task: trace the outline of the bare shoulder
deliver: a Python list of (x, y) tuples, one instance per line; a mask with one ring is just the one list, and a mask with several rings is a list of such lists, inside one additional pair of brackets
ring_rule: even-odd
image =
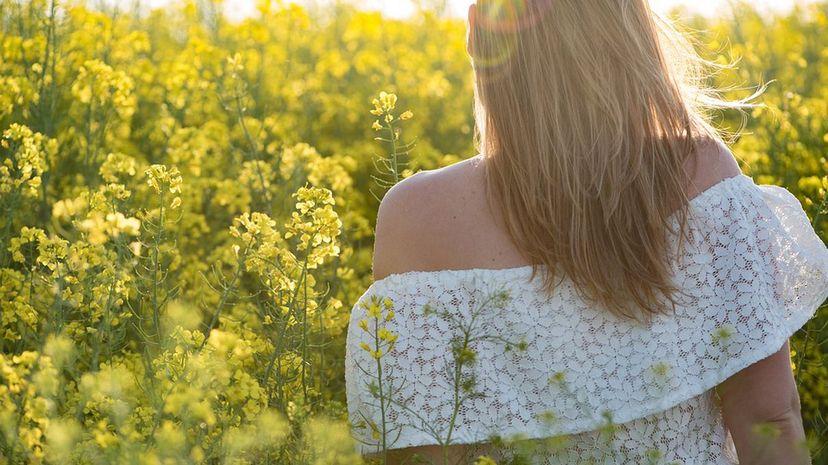
[(729, 147), (719, 139), (704, 139), (699, 142), (696, 156), (691, 158), (687, 167), (690, 180), (687, 195), (692, 198), (716, 184), (722, 180), (743, 174), (735, 156)]
[(435, 228), (440, 229), (439, 219), (456, 205), (457, 192), (468, 187), (473, 181), (473, 172), (479, 161), (477, 156), (438, 169), (421, 171), (397, 183), (384, 196), (380, 204), (377, 215), (373, 259), (373, 279), (380, 280), (390, 274), (407, 271), (417, 267), (422, 256), (422, 251), (416, 251), (428, 236), (433, 236)]

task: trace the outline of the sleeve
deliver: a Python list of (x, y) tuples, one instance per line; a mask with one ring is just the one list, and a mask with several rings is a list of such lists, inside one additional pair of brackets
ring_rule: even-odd
[[(717, 196), (699, 205), (699, 222), (695, 223), (692, 232), (695, 239), (680, 269), (682, 287), (691, 290), (691, 297), (686, 303), (687, 319), (704, 330), (696, 344), (707, 344), (707, 353), (699, 361), (701, 367), (713, 361), (716, 368), (700, 371), (705, 386), (719, 383), (744, 368), (775, 353), (791, 336), (813, 317), (828, 295), (828, 250), (816, 233), (797, 199), (784, 188), (745, 182), (743, 190), (734, 185), (730, 195)], [(699, 306), (702, 318), (690, 316), (695, 302)]]

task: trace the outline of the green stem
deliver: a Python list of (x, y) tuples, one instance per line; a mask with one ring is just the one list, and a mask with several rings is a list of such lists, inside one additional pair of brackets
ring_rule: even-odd
[(205, 346), (211, 330), (216, 325), (225, 305), (229, 299), (229, 297), (237, 282), (240, 278), (243, 270), (243, 265), (249, 251), (252, 246), (255, 239), (251, 239), (239, 260), (239, 263), (229, 284), (225, 287), (215, 311), (212, 316), (206, 332), (205, 337), (199, 348), (200, 351)]
[(152, 290), (152, 300), (153, 322), (155, 328), (157, 341), (160, 348), (161, 340), (160, 319), (159, 296), (159, 281), (158, 276), (160, 272), (159, 251), (164, 231), (164, 193), (162, 189), (159, 195), (160, 208), (158, 229), (154, 239), (154, 244), (152, 253), (153, 261)]
[[(306, 278), (308, 258), (309, 258), (309, 252), (304, 259), (302, 270), (299, 278), (300, 282), (296, 287), (293, 295), (290, 301), (290, 305), (287, 317), (288, 319), (295, 309), (295, 304), (297, 299), (301, 281)], [(284, 334), (282, 334), (278, 346), (276, 347), (270, 359), (263, 379), (265, 384), (267, 384), (272, 372), (273, 368), (277, 361), (278, 357), (281, 352), (282, 344), (284, 340)], [(273, 392), (268, 387), (268, 400)], [(287, 324), (285, 324), (285, 329), (287, 328)], [(279, 392), (279, 396), (281, 397), (281, 392)], [(280, 379), (277, 376), (277, 381)], [(281, 375), (281, 370), (279, 372)]]
[[(307, 294), (307, 279), (303, 280), (304, 293), (303, 297), (304, 301), (303, 310), (302, 358), (302, 364), (301, 379), (303, 390), (304, 399), (306, 403), (308, 399), (308, 394), (306, 378), (306, 368), (308, 364), (307, 356), (308, 358), (307, 341), (308, 335)], [(310, 254), (309, 250), (306, 258)]]
[[(380, 405), (381, 417), (381, 433), (382, 455), (382, 464), (387, 465), (387, 440), (385, 404), (385, 397), (383, 392), (382, 375), (382, 366), (380, 357), (376, 357), (376, 361), (378, 377), (378, 384)], [(380, 351), (380, 344), (378, 334), (378, 326), (379, 318), (375, 317), (374, 320), (374, 333), (375, 351)]]
[(398, 183), (400, 179), (397, 148), (396, 141), (396, 137), (393, 126), (393, 122), (388, 122), (388, 127), (390, 134), (390, 139), (392, 150), (391, 157), (393, 169), (394, 179), (394, 184)]
[[(451, 438), (459, 411), (461, 402), (460, 399), (460, 393), (462, 377), (463, 362), (455, 355), (455, 361), (454, 398), (454, 402), (452, 416), (449, 425), (447, 436), (442, 448), (443, 450), (443, 464), (448, 465), (448, 448), (451, 442)], [(461, 350), (460, 355), (464, 354), (468, 348), (470, 332), (468, 331), (464, 331), (464, 338)]]

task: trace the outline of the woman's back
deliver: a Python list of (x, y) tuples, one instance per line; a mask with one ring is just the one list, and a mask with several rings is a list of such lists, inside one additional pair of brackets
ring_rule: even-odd
[[(420, 172), (394, 186), (385, 196), (378, 212), (373, 262), (373, 276), (376, 281), (390, 274), (414, 270), (432, 270), (486, 268), (510, 268), (529, 264), (512, 241), (503, 224), (502, 216), (498, 210), (492, 211), (486, 203), (484, 173), (485, 160), (480, 155), (437, 170)], [(724, 179), (741, 173), (736, 161), (728, 148), (722, 143), (709, 141), (702, 145), (694, 166), (685, 167), (693, 174), (686, 188), (687, 197), (691, 198)]]
[[(736, 454), (726, 432), (721, 403), (712, 388), (771, 354), (787, 353), (787, 337), (808, 319), (827, 294), (828, 252), (812, 231), (797, 201), (780, 188), (758, 187), (739, 171), (728, 150), (719, 145), (700, 156), (707, 169), (697, 171), (688, 188), (692, 216), (690, 249), (678, 262), (676, 276), (684, 295), (674, 315), (657, 315), (649, 325), (636, 324), (584, 301), (572, 283), (564, 280), (550, 300), (529, 278), (531, 272), (488, 211), (475, 186), (480, 161), (474, 159), (403, 182), (390, 192), (380, 209), (375, 254), (375, 282), (355, 306), (351, 318), (346, 366), (349, 410), (355, 423), (367, 422), (360, 439), (391, 449), (391, 464), (416, 452), (442, 458), (441, 444), (455, 444), (446, 449), (447, 456), (472, 458), (481, 454), (507, 459), (516, 449), (493, 444), (490, 435), (522, 434), (531, 440), (522, 445), (542, 445), (544, 437), (568, 435), (566, 441), (553, 441), (531, 455), (534, 463), (580, 463), (589, 459), (602, 463), (643, 463), (656, 456), (683, 463), (734, 463)], [(364, 446), (362, 453), (376, 452), (376, 446)], [(394, 305), (391, 318), (384, 303)]]

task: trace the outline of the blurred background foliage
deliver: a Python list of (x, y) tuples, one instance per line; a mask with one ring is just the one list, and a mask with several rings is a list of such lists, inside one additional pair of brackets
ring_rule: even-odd
[[(315, 13), (295, 5), (262, 2), (255, 17), (231, 23), (220, 14), (221, 5), (210, 1), (187, 2), (146, 13), (52, 2), (0, 0), (0, 204), (4, 218), (0, 241), (0, 463), (361, 463), (349, 438), (343, 374), (344, 340), (351, 306), (371, 282), (372, 236), (378, 201), (387, 185), (376, 181), (376, 158), (389, 155), (387, 146), (374, 140), (370, 102), (383, 90), (398, 94), (397, 108), (414, 112), (403, 124), (402, 138), (417, 142), (401, 175), (443, 166), (474, 155), (470, 58), (465, 54), (465, 21), (425, 11), (410, 19), (394, 20), (339, 4)], [(797, 196), (825, 239), (828, 125), (828, 1), (774, 17), (763, 16), (744, 3), (718, 19), (694, 17), (685, 22), (706, 58), (738, 65), (713, 77), (734, 99), (750, 95), (752, 85), (773, 81), (760, 101), (766, 105), (746, 116), (725, 112), (714, 116), (723, 129), (744, 130), (731, 144), (745, 171), (759, 182), (785, 186)], [(816, 464), (828, 464), (828, 332), (825, 308), (792, 341), (792, 361), (800, 386), (804, 417)]]

